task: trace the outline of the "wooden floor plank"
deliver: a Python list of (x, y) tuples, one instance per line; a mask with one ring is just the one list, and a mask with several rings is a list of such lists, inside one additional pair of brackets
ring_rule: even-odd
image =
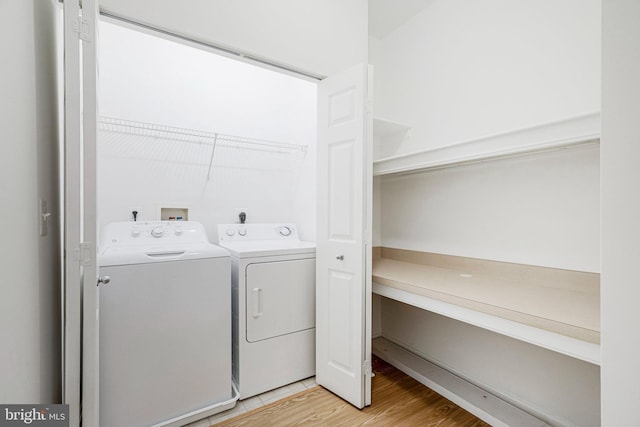
[(361, 410), (355, 408), (341, 399), (319, 386), (215, 425), (216, 427), (291, 426), (386, 426), (401, 427), (405, 426), (446, 427), (484, 427), (489, 425), (380, 359), (374, 358), (373, 368), (376, 375), (372, 381), (372, 405)]

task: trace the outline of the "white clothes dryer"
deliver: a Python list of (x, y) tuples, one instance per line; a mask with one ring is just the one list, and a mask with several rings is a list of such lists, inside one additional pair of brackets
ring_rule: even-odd
[(118, 427), (161, 425), (179, 425), (233, 407), (231, 361), (231, 272), (230, 257), (227, 251), (209, 243), (204, 228), (197, 222), (125, 222), (108, 224), (102, 231), (99, 253), (100, 275), (109, 277), (109, 283), (99, 286), (100, 425)]
[(269, 223), (265, 224), (218, 224), (219, 245), (230, 251), (232, 263), (233, 361), (234, 377), (242, 399), (315, 375), (315, 243), (300, 241), (296, 225), (287, 223)]

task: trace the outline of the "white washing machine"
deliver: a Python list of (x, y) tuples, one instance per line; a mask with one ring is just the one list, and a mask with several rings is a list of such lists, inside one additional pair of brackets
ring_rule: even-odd
[(154, 222), (111, 223), (102, 231), (99, 258), (101, 276), (109, 276), (110, 282), (99, 287), (100, 427), (120, 427), (162, 425), (178, 425), (234, 406), (231, 365), (231, 273), (230, 256), (226, 250), (209, 243), (204, 228), (197, 222)]
[(234, 377), (242, 399), (315, 375), (315, 243), (300, 241), (295, 224), (265, 224), (218, 224), (219, 245), (230, 251), (232, 259), (233, 363)]

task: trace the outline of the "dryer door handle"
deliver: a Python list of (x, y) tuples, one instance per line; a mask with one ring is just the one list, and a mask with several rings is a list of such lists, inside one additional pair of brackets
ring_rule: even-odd
[(252, 317), (256, 318), (260, 317), (263, 313), (263, 290), (260, 288), (253, 288), (252, 309)]

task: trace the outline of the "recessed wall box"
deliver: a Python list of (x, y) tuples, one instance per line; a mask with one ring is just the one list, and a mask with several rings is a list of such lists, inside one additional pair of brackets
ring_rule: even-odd
[(160, 208), (160, 219), (164, 221), (168, 221), (181, 220), (188, 221), (188, 214), (189, 208), (166, 207), (168, 208), (164, 208)]

